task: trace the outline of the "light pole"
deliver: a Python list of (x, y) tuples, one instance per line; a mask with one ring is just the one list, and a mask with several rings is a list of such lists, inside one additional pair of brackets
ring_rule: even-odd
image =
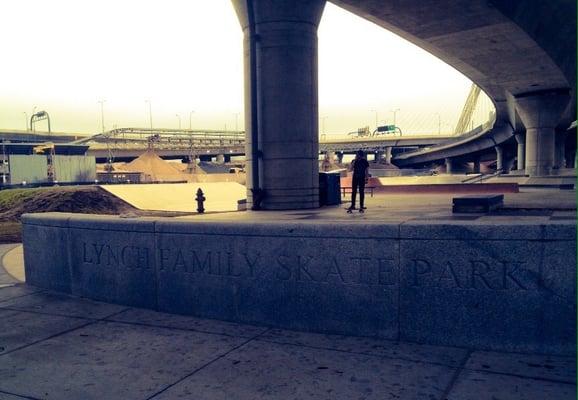
[(441, 115), (438, 113), (437, 112), (438, 118), (438, 135), (441, 135)]
[(153, 129), (152, 114), (152, 107), (151, 100), (146, 98), (145, 103), (148, 103), (149, 107), (149, 115), (150, 127), (151, 133)]
[(328, 117), (327, 116), (323, 116), (322, 118), (321, 116), (322, 124), (322, 134), (324, 134), (325, 136), (326, 132), (325, 125), (325, 121)]
[(192, 116), (194, 112), (195, 114), (195, 112), (193, 109), (191, 112), (190, 110), (189, 117), (189, 130), (192, 130)]
[(391, 110), (389, 111), (393, 113), (393, 125), (396, 126), (397, 126), (396, 123), (396, 115), (398, 111), (401, 111), (399, 110), (401, 109), (397, 108), (393, 110)]
[(181, 129), (181, 116), (179, 114), (175, 114), (175, 115), (178, 119), (178, 125), (180, 131)]
[(239, 114), (238, 112), (234, 114), (235, 116), (235, 131), (239, 132), (238, 131), (238, 118)]
[(375, 114), (375, 129), (377, 129), (378, 123), (378, 111), (375, 109), (373, 109), (369, 111), (376, 113)]
[[(32, 120), (30, 123), (31, 128), (33, 131), (34, 133), (35, 131), (35, 127), (32, 123)], [(37, 106), (34, 106), (33, 109), (32, 114), (34, 117), (35, 111), (37, 108)]]
[(27, 114), (28, 113), (24, 112), (23, 113), (25, 117), (25, 123), (27, 133), (29, 131), (28, 118)]
[(101, 109), (101, 130), (103, 134), (105, 132), (104, 117), (104, 102), (107, 100), (99, 100), (98, 103), (100, 103)]

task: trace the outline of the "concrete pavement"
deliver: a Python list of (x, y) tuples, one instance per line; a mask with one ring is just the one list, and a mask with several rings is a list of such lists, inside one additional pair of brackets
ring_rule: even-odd
[[(3, 327), (0, 331), (0, 400), (35, 399), (343, 399), (516, 399), (574, 399), (576, 395), (576, 358), (474, 351), (465, 348), (430, 346), (354, 337), (305, 333), (174, 315), (98, 302), (57, 294), (27, 286), (2, 269), (0, 273), (0, 314)], [(1, 245), (0, 253), (13, 274), (23, 262), (15, 245)]]

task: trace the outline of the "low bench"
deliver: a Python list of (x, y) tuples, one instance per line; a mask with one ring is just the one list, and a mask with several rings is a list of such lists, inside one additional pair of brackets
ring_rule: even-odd
[(470, 195), (455, 197), (453, 199), (452, 213), (475, 213), (488, 212), (496, 209), (499, 207), (503, 206), (504, 194), (490, 194), (488, 195)]
[[(346, 193), (352, 193), (352, 187), (350, 186), (344, 186), (346, 187), (341, 187), (342, 193), (343, 191), (343, 195), (345, 198)], [(375, 186), (365, 186), (365, 191), (369, 190), (370, 196), (373, 197), (374, 189), (377, 187)]]

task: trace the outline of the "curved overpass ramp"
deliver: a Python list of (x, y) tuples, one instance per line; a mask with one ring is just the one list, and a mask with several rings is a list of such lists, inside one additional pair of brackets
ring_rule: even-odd
[[(403, 165), (464, 155), (474, 151), (486, 150), (511, 138), (514, 133), (529, 131), (526, 156), (528, 162), (539, 164), (535, 172), (540, 173), (544, 157), (553, 157), (554, 127), (566, 129), (576, 118), (576, 2), (572, 0), (542, 1), (528, 0), (511, 1), (507, 0), (453, 0), (437, 1), (331, 0), (336, 4), (395, 33), (429, 52), (455, 68), (481, 87), (492, 100), (496, 108), (495, 128), (416, 152), (415, 157), (407, 155), (395, 159)], [(536, 153), (529, 159), (529, 149), (539, 148)]]

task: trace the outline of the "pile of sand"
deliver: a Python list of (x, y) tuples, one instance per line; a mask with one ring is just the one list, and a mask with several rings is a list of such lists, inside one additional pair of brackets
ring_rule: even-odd
[(168, 162), (162, 159), (151, 150), (147, 150), (147, 151), (134, 160), (124, 165), (123, 170), (131, 172), (139, 172), (145, 174), (145, 181), (153, 181), (157, 182), (162, 181), (182, 181), (187, 179), (187, 176), (175, 166)]

